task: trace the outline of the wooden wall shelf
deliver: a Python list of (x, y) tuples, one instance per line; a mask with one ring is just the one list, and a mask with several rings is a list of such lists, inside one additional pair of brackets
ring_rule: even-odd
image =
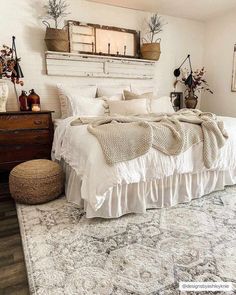
[(112, 78), (142, 79), (153, 79), (154, 75), (155, 67), (155, 61), (131, 58), (110, 56), (98, 55), (83, 54), (71, 53), (67, 53), (47, 51), (45, 54), (46, 58), (47, 75), (54, 76), (81, 77), (89, 77)]

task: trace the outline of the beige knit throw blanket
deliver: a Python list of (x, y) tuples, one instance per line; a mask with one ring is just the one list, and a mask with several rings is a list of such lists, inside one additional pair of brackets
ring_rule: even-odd
[(218, 157), (220, 148), (223, 147), (228, 137), (228, 135), (224, 128), (223, 122), (217, 120), (216, 116), (211, 113), (205, 113), (198, 110), (191, 110), (183, 109), (174, 114), (166, 115), (166, 114), (143, 116), (125, 116), (86, 118), (78, 118), (70, 124), (73, 126), (84, 124), (88, 124), (88, 131), (98, 139), (104, 154), (107, 164), (112, 165), (116, 163), (131, 160), (147, 153), (152, 147), (166, 154), (171, 156), (180, 154), (199, 142), (203, 142), (203, 157), (206, 168), (211, 168)]

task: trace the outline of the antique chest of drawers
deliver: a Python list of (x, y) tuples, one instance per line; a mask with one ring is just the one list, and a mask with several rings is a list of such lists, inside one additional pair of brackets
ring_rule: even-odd
[(12, 112), (0, 113), (0, 173), (10, 171), (15, 166), (24, 161), (35, 159), (51, 159), (51, 151), (53, 136), (52, 111), (42, 111), (40, 112)]

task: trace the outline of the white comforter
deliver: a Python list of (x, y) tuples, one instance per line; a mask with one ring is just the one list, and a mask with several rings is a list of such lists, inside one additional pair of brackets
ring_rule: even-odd
[[(55, 132), (52, 153), (52, 158), (60, 161), (62, 159), (71, 166), (82, 179), (81, 195), (83, 199), (87, 201), (95, 211), (101, 207), (104, 201), (104, 193), (115, 185), (120, 184), (136, 183), (148, 180), (161, 178), (175, 174), (191, 173), (195, 173), (206, 169), (203, 162), (202, 149), (202, 143), (195, 145), (184, 153), (177, 156), (168, 156), (155, 149), (151, 149), (148, 153), (140, 157), (130, 161), (119, 163), (113, 166), (108, 166), (105, 161), (103, 153), (98, 141), (93, 135), (88, 132), (86, 125), (70, 127), (70, 123), (77, 117), (71, 117), (61, 121), (58, 125)], [(221, 149), (219, 158), (211, 170), (226, 170), (236, 168), (236, 118), (224, 117), (219, 117), (219, 120), (223, 120), (229, 135), (229, 139), (224, 147)]]

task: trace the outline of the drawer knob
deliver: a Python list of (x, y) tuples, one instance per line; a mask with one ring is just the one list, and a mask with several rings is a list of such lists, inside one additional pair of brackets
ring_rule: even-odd
[(43, 123), (42, 120), (34, 120), (34, 124), (37, 125), (41, 125)]

